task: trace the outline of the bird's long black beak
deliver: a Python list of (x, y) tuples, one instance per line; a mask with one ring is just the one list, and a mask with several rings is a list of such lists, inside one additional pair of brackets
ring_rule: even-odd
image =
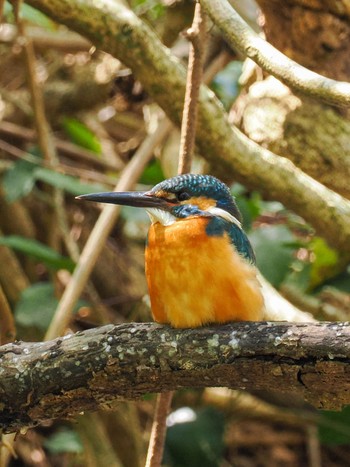
[(156, 196), (150, 192), (103, 192), (101, 193), (96, 193), (77, 196), (76, 199), (83, 200), (120, 205), (124, 205), (128, 206), (148, 208), (156, 208), (166, 210), (170, 207), (170, 203), (166, 200), (162, 198)]

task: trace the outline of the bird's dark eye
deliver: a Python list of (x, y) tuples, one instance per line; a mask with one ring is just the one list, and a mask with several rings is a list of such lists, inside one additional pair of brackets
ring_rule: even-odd
[(177, 196), (178, 201), (185, 201), (189, 199), (190, 199), (190, 194), (188, 192), (184, 191), (177, 193)]

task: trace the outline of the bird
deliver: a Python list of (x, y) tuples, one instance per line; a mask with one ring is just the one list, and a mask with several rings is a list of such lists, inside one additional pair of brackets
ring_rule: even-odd
[(255, 256), (247, 235), (242, 228), (240, 211), (227, 185), (214, 176), (197, 174), (182, 174), (162, 181), (148, 191), (115, 192), (97, 193), (82, 195), (76, 198), (90, 201), (145, 208), (151, 221), (145, 248), (145, 270), (153, 318), (158, 323), (170, 325), (175, 328), (191, 328), (234, 321), (261, 321), (263, 314), (264, 302), (255, 264)]

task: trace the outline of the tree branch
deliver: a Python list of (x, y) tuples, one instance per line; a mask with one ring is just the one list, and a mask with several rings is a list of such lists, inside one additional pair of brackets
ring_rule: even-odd
[(181, 128), (178, 173), (183, 174), (191, 172), (193, 153), (195, 145), (197, 121), (199, 92), (202, 79), (205, 47), (206, 31), (206, 19), (202, 12), (200, 3), (196, 3), (195, 8), (193, 22), (191, 28), (187, 30), (186, 35), (190, 42), (188, 65), (186, 88), (182, 121)]
[[(194, 16), (191, 28), (187, 30), (186, 35), (190, 42), (187, 78), (181, 130), (178, 169), (178, 174), (183, 174), (191, 172), (193, 153), (195, 144), (198, 100), (203, 71), (204, 51), (206, 28), (205, 16), (203, 16), (200, 3), (196, 3), (194, 12)], [(166, 421), (171, 407), (174, 391), (167, 391), (158, 394), (157, 398), (150, 439), (146, 458), (145, 467), (160, 467), (163, 457), (167, 427)]]
[(174, 390), (179, 388), (221, 386), (246, 390), (268, 389), (297, 394), (315, 406), (330, 409), (339, 409), (350, 402), (350, 323), (326, 323), (294, 324), (267, 322), (255, 323), (241, 322), (222, 326), (180, 330), (151, 323), (141, 324), (110, 325), (70, 335), (47, 342), (33, 343), (13, 343), (0, 347), (0, 426), (7, 432), (36, 425), (45, 420), (73, 416), (85, 410), (94, 410), (100, 407), (112, 407), (119, 399), (137, 399), (148, 393)]
[[(350, 202), (325, 187), (298, 169), (287, 159), (279, 157), (250, 140), (236, 128), (231, 126), (221, 106), (210, 91), (202, 85), (199, 100), (197, 134), (197, 142), (204, 156), (217, 170), (217, 175), (227, 178), (230, 173), (250, 188), (258, 189), (268, 198), (277, 199), (310, 222), (321, 235), (333, 246), (349, 255), (350, 233)], [(158, 39), (148, 26), (135, 16), (133, 12), (116, 1), (112, 3), (102, 0), (97, 3), (92, 0), (26, 0), (29, 4), (45, 13), (55, 20), (64, 24), (88, 38), (99, 48), (114, 55), (132, 69), (145, 88), (174, 122), (179, 124), (182, 113), (182, 105), (185, 92), (186, 72), (181, 64)]]
[(263, 69), (280, 80), (295, 91), (299, 91), (310, 96), (324, 101), (331, 104), (345, 107), (350, 105), (350, 83), (337, 81), (320, 75), (300, 65), (287, 57), (253, 31), (250, 27), (232, 7), (227, 0), (201, 0), (201, 4), (214, 23), (218, 26), (227, 41), (234, 49), (239, 51), (254, 61)]

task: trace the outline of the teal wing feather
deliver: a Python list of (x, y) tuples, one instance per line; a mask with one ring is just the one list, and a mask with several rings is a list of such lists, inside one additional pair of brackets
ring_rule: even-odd
[(256, 261), (254, 252), (249, 240), (243, 229), (236, 224), (230, 222), (225, 219), (218, 217), (212, 217), (209, 221), (207, 225), (206, 230), (207, 235), (212, 236), (221, 236), (227, 233), (229, 237), (232, 244), (238, 253), (250, 263), (255, 264)]

